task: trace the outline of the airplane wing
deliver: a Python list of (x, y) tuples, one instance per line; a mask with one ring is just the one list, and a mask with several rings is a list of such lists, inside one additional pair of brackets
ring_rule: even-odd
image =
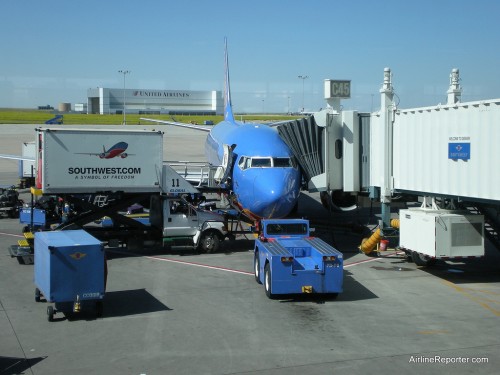
[(33, 157), (29, 157), (14, 155), (0, 154), (0, 158), (3, 159), (20, 160), (33, 161), (37, 160)]
[(212, 129), (212, 127), (207, 127), (193, 124), (185, 123), (170, 121), (161, 120), (145, 118), (140, 118), (140, 120), (155, 122), (160, 124), (176, 126), (188, 128), (192, 129), (206, 132), (210, 132)]

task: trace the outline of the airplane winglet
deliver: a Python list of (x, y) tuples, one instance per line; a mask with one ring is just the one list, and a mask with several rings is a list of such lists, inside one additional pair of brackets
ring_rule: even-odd
[(225, 75), (224, 98), (224, 117), (225, 121), (234, 122), (234, 117), (232, 109), (230, 90), (229, 69), (228, 58), (227, 41), (227, 37), (224, 38), (225, 46)]

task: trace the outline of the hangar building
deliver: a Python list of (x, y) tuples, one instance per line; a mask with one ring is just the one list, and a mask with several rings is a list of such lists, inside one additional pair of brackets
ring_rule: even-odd
[(124, 109), (126, 113), (147, 114), (190, 114), (223, 115), (223, 97), (221, 91), (199, 91), (177, 90), (120, 89), (106, 88), (96, 88), (94, 89), (89, 89), (87, 95), (87, 106), (89, 114), (122, 114)]

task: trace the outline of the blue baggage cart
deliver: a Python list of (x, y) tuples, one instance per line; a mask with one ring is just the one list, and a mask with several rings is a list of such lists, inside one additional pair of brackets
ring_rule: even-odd
[(98, 240), (83, 230), (68, 230), (64, 231), (40, 232), (35, 233), (34, 248), (35, 263), (34, 267), (35, 299), (39, 303), (42, 294), (48, 302), (52, 302), (56, 305), (47, 307), (48, 320), (53, 322), (54, 316), (57, 312), (78, 312), (90, 306), (96, 309), (97, 317), (102, 315), (102, 302), (105, 292), (106, 275), (105, 254), (103, 244)]

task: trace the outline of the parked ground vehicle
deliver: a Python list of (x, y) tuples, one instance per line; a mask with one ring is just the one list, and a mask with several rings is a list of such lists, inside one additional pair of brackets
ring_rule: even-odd
[(36, 232), (35, 237), (35, 245), (36, 249), (34, 270), (35, 296), (35, 301), (40, 303), (42, 294), (47, 302), (51, 302), (55, 305), (47, 306), (48, 321), (53, 321), (56, 312), (77, 313), (88, 307), (94, 308), (98, 317), (102, 316), (103, 308), (102, 302), (105, 292), (107, 272), (105, 253), (101, 242), (83, 230), (67, 231), (60, 231)]
[[(38, 128), (37, 132), (36, 153), (36, 190), (42, 196), (33, 204), (35, 209), (27, 211), (23, 222), (33, 230), (33, 218), (42, 216), (46, 219), (35, 224), (43, 229), (66, 230), (83, 229), (105, 243), (123, 244), (139, 246), (148, 240), (169, 245), (190, 245), (204, 252), (217, 252), (221, 242), (228, 234), (225, 215), (198, 207), (196, 200), (201, 193), (163, 161), (163, 133), (158, 131), (116, 129), (110, 130), (92, 129)], [(127, 208), (135, 204), (145, 206), (148, 218), (134, 218), (127, 214)], [(32, 247), (32, 241), (21, 247), (25, 250)], [(36, 205), (40, 201), (47, 201), (45, 206)], [(101, 201), (97, 197), (113, 198)], [(49, 215), (56, 215), (55, 221)]]
[(320, 239), (310, 236), (309, 221), (302, 219), (270, 219), (261, 221), (262, 231), (261, 236), (255, 240), (254, 255), (254, 271), (256, 282), (264, 284), (266, 295), (271, 298), (281, 294), (322, 293), (335, 297), (342, 291), (343, 281), (343, 254)]
[(0, 213), (6, 215), (11, 218), (19, 217), (19, 208), (23, 205), (23, 201), (19, 199), (19, 194), (15, 187), (11, 186), (12, 187), (0, 188)]
[(484, 215), (472, 214), (466, 211), (456, 210), (413, 208), (400, 210), (400, 237), (399, 246), (413, 261), (417, 266), (430, 266), (440, 259), (444, 260), (453, 259), (476, 258), (484, 256), (485, 252), (484, 240), (485, 224)]

